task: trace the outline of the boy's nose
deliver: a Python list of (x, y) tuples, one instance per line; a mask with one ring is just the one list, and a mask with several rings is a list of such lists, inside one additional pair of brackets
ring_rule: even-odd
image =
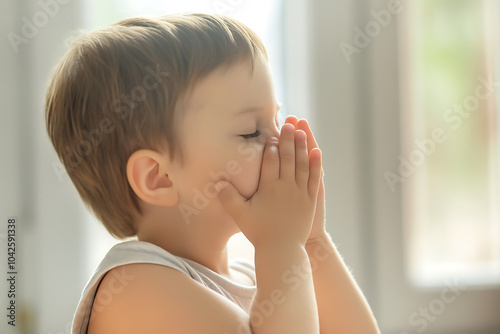
[(266, 141), (271, 137), (275, 137), (279, 139), (280, 137), (280, 130), (279, 125), (276, 121), (276, 124), (273, 124), (268, 127), (263, 129), (262, 132), (265, 134), (262, 137), (263, 140)]

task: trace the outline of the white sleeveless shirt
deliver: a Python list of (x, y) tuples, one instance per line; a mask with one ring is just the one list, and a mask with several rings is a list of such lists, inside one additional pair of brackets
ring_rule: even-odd
[[(105, 274), (111, 269), (128, 264), (137, 263), (146, 263), (162, 265), (175, 269), (186, 274), (197, 282), (227, 298), (242, 308), (245, 312), (249, 313), (251, 303), (256, 291), (255, 267), (249, 261), (242, 259), (230, 260), (230, 268), (246, 275), (253, 280), (254, 286), (246, 286), (231, 281), (211, 270), (191, 260), (176, 256), (153, 244), (140, 241), (127, 241), (118, 244), (111, 248), (98, 267), (86, 286), (83, 292), (73, 319), (72, 328), (72, 334), (87, 334), (90, 316), (96, 293), (99, 285)], [(124, 287), (127, 283), (126, 269), (121, 274), (118, 269), (116, 278)]]

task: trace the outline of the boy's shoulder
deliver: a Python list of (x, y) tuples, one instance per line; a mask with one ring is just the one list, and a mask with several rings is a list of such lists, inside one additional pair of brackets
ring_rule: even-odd
[(114, 268), (106, 273), (99, 286), (95, 297), (88, 330), (89, 334), (118, 332), (123, 334), (132, 333), (214, 333), (251, 332), (249, 325), (249, 317), (240, 307), (217, 293), (200, 284), (187, 275), (175, 269), (155, 264), (135, 263)]

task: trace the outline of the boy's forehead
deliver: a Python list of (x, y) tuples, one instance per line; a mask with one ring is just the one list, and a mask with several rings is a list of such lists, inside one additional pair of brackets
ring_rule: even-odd
[[(198, 112), (204, 109), (218, 108), (219, 113), (236, 113), (242, 108), (248, 107), (266, 95), (273, 95), (272, 88), (264, 64), (256, 62), (252, 72), (252, 63), (241, 61), (229, 66), (222, 66), (214, 70), (204, 77), (195, 82), (185, 96), (183, 105), (186, 112)], [(269, 80), (267, 86), (262, 84)]]

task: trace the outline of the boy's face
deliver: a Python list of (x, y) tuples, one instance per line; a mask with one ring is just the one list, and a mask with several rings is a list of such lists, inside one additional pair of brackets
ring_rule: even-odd
[(270, 136), (279, 137), (277, 117), (278, 107), (275, 97), (271, 74), (267, 63), (262, 60), (256, 60), (252, 74), (250, 61), (239, 62), (227, 68), (218, 68), (196, 83), (193, 90), (187, 97), (181, 109), (182, 113), (178, 135), (183, 156), (183, 163), (176, 171), (175, 176), (180, 195), (180, 202), (188, 205), (201, 214), (220, 210), (221, 206), (215, 195), (214, 185), (218, 180), (227, 179), (233, 184), (242, 196), (249, 198), (256, 192), (259, 180), (264, 144)]

